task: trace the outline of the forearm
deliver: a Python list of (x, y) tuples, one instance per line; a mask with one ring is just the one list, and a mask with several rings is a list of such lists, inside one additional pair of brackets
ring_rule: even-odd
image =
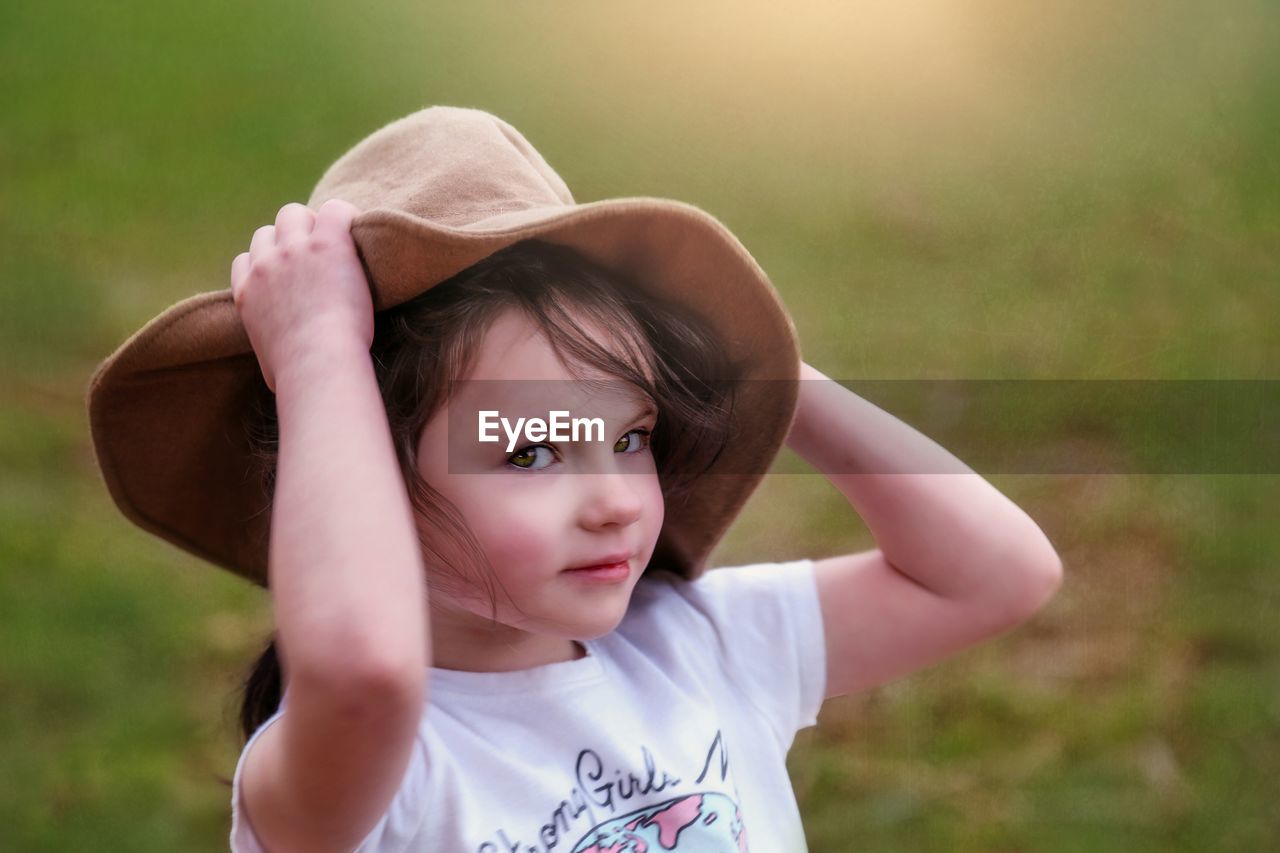
[(286, 674), (309, 674), (333, 684), (386, 672), (424, 676), (429, 654), (425, 580), (412, 512), (395, 454), (370, 355), (354, 344), (310, 349), (278, 373), (277, 406), (280, 436), (269, 558), (270, 584)]
[(952, 598), (1000, 595), (1026, 596), (1056, 584), (1060, 567), (1056, 553), (1038, 526), (1028, 515), (944, 448), (899, 420), (805, 364), (801, 377), (799, 410), (787, 444), (831, 481), (866, 523), (884, 557), (895, 569), (940, 595)]

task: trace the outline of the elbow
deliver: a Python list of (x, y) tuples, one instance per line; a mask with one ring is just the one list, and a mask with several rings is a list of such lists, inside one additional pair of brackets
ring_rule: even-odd
[(1010, 563), (1016, 575), (1016, 581), (1010, 584), (1011, 594), (1009, 612), (1014, 624), (1024, 622), (1047, 605), (1061, 587), (1064, 578), (1063, 563), (1059, 555), (1041, 533), (1038, 541), (1031, 547), (1021, 549), (1018, 555), (1012, 558)]
[(1013, 579), (1010, 585), (1014, 591), (1024, 618), (1028, 618), (1043, 607), (1053, 598), (1063, 581), (1063, 561), (1044, 531), (1025, 511), (1019, 509), (1020, 523), (1011, 523), (1009, 530), (1014, 531), (1006, 541), (1007, 564), (1013, 573)]
[(1064, 576), (1062, 559), (1040, 528), (1024, 515), (1025, 525), (1020, 525), (1019, 533), (1005, 535), (992, 542), (981, 558), (987, 580), (976, 593), (975, 598), (991, 617), (993, 624), (1009, 628), (1023, 623), (1048, 604), (1061, 586)]
[(378, 697), (383, 701), (402, 700), (420, 702), (425, 696), (427, 673), (426, 667), (419, 662), (371, 664), (361, 669), (358, 679), (361, 686), (361, 691), (368, 695)]
[(1031, 613), (1038, 611), (1048, 603), (1056, 594), (1062, 584), (1064, 576), (1062, 560), (1056, 552), (1051, 550), (1050, 555), (1043, 563), (1030, 572), (1033, 582), (1030, 598), (1031, 604)]
[(1024, 512), (1018, 520), (1010, 519), (1000, 526), (999, 535), (988, 537), (981, 549), (976, 549), (970, 574), (977, 579), (969, 592), (961, 597), (991, 631), (997, 633), (1009, 630), (1029, 620), (1051, 600), (1061, 586), (1064, 578), (1063, 561), (1044, 533)]
[(419, 660), (392, 660), (387, 656), (352, 654), (350, 645), (343, 655), (333, 655), (324, 666), (299, 667), (300, 671), (292, 675), (291, 680), (306, 683), (313, 690), (353, 712), (369, 708), (383, 708), (424, 701), (426, 695), (427, 669)]
[(371, 722), (402, 714), (408, 709), (421, 708), (427, 698), (427, 675), (425, 668), (415, 672), (403, 667), (371, 666), (358, 672), (345, 684), (333, 688), (336, 692), (329, 697), (354, 718)]

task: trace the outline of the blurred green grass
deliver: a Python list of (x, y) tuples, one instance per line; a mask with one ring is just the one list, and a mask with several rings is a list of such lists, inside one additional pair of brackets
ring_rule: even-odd
[[(228, 778), (238, 755), (233, 690), (270, 626), (270, 604), (255, 591), (133, 528), (113, 507), (94, 466), (82, 401), (93, 366), (162, 308), (197, 291), (225, 288), (230, 260), (285, 201), (304, 200), (327, 163), (377, 126), (430, 103), (484, 107), (518, 126), (584, 201), (623, 195), (672, 196), (700, 205), (727, 223), (771, 275), (795, 317), (805, 357), (833, 378), (1275, 378), (1280, 354), (1274, 319), (1280, 311), (1280, 10), (1269, 2), (872, 4), (525, 5), (479, 1), (441, 14), (415, 3), (60, 3), (0, 8), (0, 68), (13, 93), (0, 117), (0, 464), (0, 849), (225, 850)], [(1274, 476), (992, 476), (1041, 524), (1064, 556), (1068, 581), (1050, 606), (1018, 631), (884, 688), (826, 704), (819, 727), (800, 733), (790, 763), (813, 850), (1258, 850), (1280, 834), (1269, 783), (1280, 775), (1280, 584)], [(837, 492), (816, 476), (778, 475), (763, 486), (716, 555), (718, 565), (870, 547), (871, 541)]]

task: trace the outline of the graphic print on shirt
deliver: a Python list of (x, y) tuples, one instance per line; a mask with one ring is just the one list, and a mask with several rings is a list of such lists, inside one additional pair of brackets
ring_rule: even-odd
[[(733, 794), (711, 787), (729, 779), (729, 755), (718, 730), (701, 762), (700, 771), (690, 784), (697, 789), (671, 797), (670, 791), (685, 786), (682, 778), (659, 770), (650, 751), (641, 745), (645, 776), (608, 767), (598, 754), (589, 748), (579, 752), (575, 770), (577, 783), (566, 798), (548, 810), (548, 819), (536, 830), (512, 833), (503, 827), (476, 848), (477, 853), (548, 853), (555, 850), (578, 853), (748, 853), (747, 835), (735, 781), (728, 780)], [(616, 814), (632, 798), (648, 799), (659, 792), (669, 792), (662, 801)]]
[(739, 807), (727, 796), (713, 792), (686, 796), (614, 819), (596, 827), (572, 849), (572, 853), (646, 853), (660, 851), (696, 851), (700, 853), (747, 853), (748, 847)]

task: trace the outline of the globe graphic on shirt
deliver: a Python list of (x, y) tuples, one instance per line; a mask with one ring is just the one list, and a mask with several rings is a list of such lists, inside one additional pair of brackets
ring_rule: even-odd
[(725, 795), (718, 793), (701, 793), (678, 798), (603, 822), (588, 832), (573, 849), (571, 853), (658, 853), (662, 851), (680, 851), (684, 853), (748, 853), (746, 833), (738, 806)]

